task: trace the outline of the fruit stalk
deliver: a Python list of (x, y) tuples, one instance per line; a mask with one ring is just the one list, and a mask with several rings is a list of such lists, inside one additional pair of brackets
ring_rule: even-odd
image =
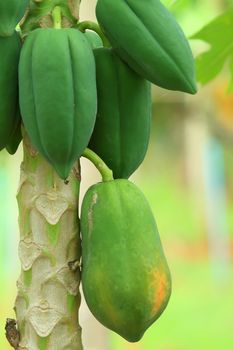
[(94, 152), (88, 148), (86, 148), (82, 156), (88, 159), (93, 163), (100, 173), (102, 177), (102, 181), (104, 182), (113, 180), (113, 177), (112, 170), (107, 167), (107, 166), (101, 158)]
[(78, 214), (78, 204), (80, 180), (79, 164), (75, 163), (67, 182), (62, 181), (49, 164), (32, 146), (27, 136), (24, 135), (24, 157), (21, 167), (20, 183), (17, 197), (19, 209), (19, 222), (20, 232), (19, 255), (21, 266), (21, 274), (17, 282), (18, 292), (15, 304), (15, 309), (20, 340), (17, 350), (30, 350), (34, 349), (43, 350), (82, 350), (81, 329), (79, 325), (78, 314), (80, 303), (80, 295), (79, 291), (80, 275), (79, 263), (81, 254)]
[(53, 11), (55, 7), (59, 6), (61, 10), (61, 26), (65, 28), (73, 27), (77, 27), (77, 22), (79, 19), (79, 12), (80, 4), (81, 0), (30, 0), (30, 2), (28, 10), (24, 17), (21, 21), (20, 25), (22, 32), (24, 36), (28, 34), (31, 31), (37, 28), (46, 28), (54, 26), (53, 19)]

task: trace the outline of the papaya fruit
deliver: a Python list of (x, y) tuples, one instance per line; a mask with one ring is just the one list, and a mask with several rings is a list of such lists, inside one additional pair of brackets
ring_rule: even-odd
[(94, 50), (96, 66), (97, 94), (98, 100), (97, 117), (93, 133), (88, 147), (100, 156), (103, 160), (113, 172), (114, 178), (128, 178), (137, 168), (144, 158), (148, 145), (150, 132), (151, 116), (151, 104), (150, 83), (141, 77), (131, 69), (109, 48), (99, 48)]
[(6, 148), (7, 152), (12, 155), (15, 154), (21, 141), (22, 141), (21, 124), (22, 121), (19, 109), (17, 110), (17, 114), (15, 122), (14, 127), (10, 136), (7, 143)]
[(196, 92), (196, 88), (194, 68), (194, 61), (191, 50), (183, 32), (173, 16), (159, 0), (119, 0), (115, 1), (109, 0), (98, 0), (96, 8), (96, 16), (106, 36), (117, 53), (126, 63), (140, 75), (155, 84), (165, 89), (182, 91), (187, 92), (192, 94)]
[(9, 36), (13, 35), (16, 26), (20, 21), (23, 17), (27, 7), (29, 4), (29, 0), (0, 0), (0, 36)]
[(132, 183), (125, 179), (114, 180), (96, 184), (89, 188), (84, 197), (81, 210), (82, 258), (82, 269), (81, 274), (83, 290), (88, 307), (93, 314), (103, 325), (112, 330), (131, 342), (136, 342), (141, 338), (146, 330), (161, 314), (167, 305), (171, 292), (171, 279), (169, 270), (163, 250), (155, 221), (150, 207), (143, 193)]
[(17, 123), (18, 94), (18, 69), (19, 59), (21, 47), (21, 41), (19, 36), (16, 32), (10, 37), (0, 37), (0, 65), (1, 69), (0, 80), (0, 150), (5, 148), (15, 127), (15, 123)]
[(21, 51), (19, 67), (19, 97), (21, 114), (25, 128), (34, 146), (52, 165), (62, 179), (66, 179), (74, 163), (81, 155), (88, 144), (93, 130), (96, 117), (97, 105), (97, 99), (94, 55), (85, 35), (76, 29), (48, 29), (37, 29), (30, 33), (25, 42)]
[(86, 30), (88, 31), (84, 31), (86, 32), (84, 33), (88, 41), (92, 48), (93, 49), (94, 49), (98, 48), (103, 47), (103, 43), (100, 37), (96, 32), (90, 30)]

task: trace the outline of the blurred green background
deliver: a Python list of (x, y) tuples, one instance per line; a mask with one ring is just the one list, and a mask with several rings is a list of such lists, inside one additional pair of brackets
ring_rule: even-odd
[[(81, 314), (83, 327), (85, 350), (211, 350), (233, 350), (233, 272), (232, 268), (233, 232), (233, 96), (225, 94), (228, 72), (224, 71), (217, 79), (206, 87), (201, 87), (198, 94), (194, 96), (186, 96), (180, 93), (170, 92), (153, 87), (153, 113), (150, 146), (145, 160), (132, 179), (145, 193), (154, 211), (164, 248), (173, 277), (173, 293), (167, 309), (161, 317), (147, 332), (139, 343), (130, 344), (94, 322), (85, 306)], [(19, 171), (23, 152), (20, 148), (15, 156), (11, 158), (4, 150), (0, 154), (0, 292), (0, 349), (10, 349), (3, 335), (6, 317), (14, 317), (13, 305), (16, 292), (16, 282), (20, 267), (17, 255), (18, 234), (16, 193), (19, 179)], [(231, 5), (233, 1), (213, 0), (176, 0), (165, 0), (164, 3), (173, 11), (188, 37)], [(82, 9), (82, 19), (93, 19), (95, 1), (83, 1)], [(190, 41), (195, 55), (206, 47), (202, 42)], [(84, 167), (88, 174), (93, 171), (93, 176), (83, 185), (83, 191), (90, 182), (96, 181), (95, 172), (85, 164)]]

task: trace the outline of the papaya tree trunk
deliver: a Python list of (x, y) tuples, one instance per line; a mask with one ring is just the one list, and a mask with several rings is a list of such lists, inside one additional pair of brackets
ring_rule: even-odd
[(32, 146), (27, 136), (24, 139), (24, 157), (21, 167), (20, 183), (17, 197), (19, 209), (19, 222), (20, 232), (19, 255), (21, 266), (21, 274), (17, 282), (18, 292), (15, 304), (15, 309), (20, 341), (17, 350), (82, 350), (81, 329), (79, 325), (78, 314), (80, 303), (80, 295), (79, 291), (80, 275), (79, 263), (81, 254), (78, 215), (78, 205), (80, 178), (79, 163), (76, 164), (66, 182), (60, 179), (52, 168), (47, 162)]
[[(24, 155), (21, 167), (20, 182), (17, 196), (19, 211), (19, 227), (20, 231), (19, 254), (21, 265), (21, 274), (17, 283), (18, 292), (15, 303), (16, 320), (7, 319), (6, 326), (6, 336), (11, 346), (16, 350), (82, 350), (81, 333), (78, 316), (80, 301), (79, 285), (80, 281), (80, 271), (81, 245), (79, 232), (78, 209), (80, 180), (79, 161), (75, 164), (67, 181), (61, 180), (48, 162), (33, 148), (27, 135), (24, 133), (23, 142)], [(20, 24), (23, 41), (34, 28), (61, 27), (75, 27), (79, 18), (79, 12), (80, 0), (30, 0), (28, 9)]]
[[(24, 156), (21, 168), (19, 189), (17, 196), (19, 211), (19, 225), (20, 231), (19, 254), (21, 265), (21, 274), (17, 283), (18, 292), (15, 303), (16, 320), (8, 319), (5, 327), (7, 340), (15, 350), (82, 350), (81, 335), (81, 329), (79, 325), (78, 312), (80, 304), (80, 295), (79, 291), (81, 246), (79, 231), (78, 210), (80, 178), (79, 163), (75, 164), (67, 181), (62, 181), (47, 161), (33, 148), (27, 135), (24, 135), (23, 142)], [(56, 27), (55, 21), (59, 20), (59, 27), (75, 27), (78, 21), (80, 0), (30, 0), (29, 8), (20, 24), (23, 39), (36, 28)], [(54, 10), (57, 5), (60, 9), (58, 18), (54, 18)]]

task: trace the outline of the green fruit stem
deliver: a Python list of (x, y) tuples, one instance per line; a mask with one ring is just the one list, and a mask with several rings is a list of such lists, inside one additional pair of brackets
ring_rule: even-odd
[(108, 167), (104, 162), (96, 153), (89, 149), (87, 147), (82, 155), (82, 156), (88, 159), (93, 163), (100, 173), (102, 177), (103, 182), (111, 181), (114, 180), (112, 170), (108, 168)]
[(57, 29), (61, 29), (61, 8), (58, 6), (56, 6), (53, 11), (52, 14), (54, 24), (54, 28)]
[(17, 197), (19, 209), (19, 224), (20, 232), (19, 255), (21, 266), (21, 274), (17, 282), (18, 292), (15, 304), (15, 309), (20, 339), (19, 350), (30, 350), (34, 349), (43, 350), (82, 350), (81, 337), (81, 329), (79, 325), (78, 312), (80, 301), (79, 285), (80, 281), (80, 267), (81, 248), (79, 232), (78, 207), (80, 180), (80, 171), (78, 162), (73, 168), (67, 182), (61, 180), (51, 166), (32, 146), (27, 136), (24, 134), (24, 157), (21, 167), (20, 183)]
[(56, 7), (60, 7), (61, 15), (61, 27), (77, 27), (77, 22), (79, 19), (79, 9), (81, 0), (30, 0), (29, 8), (25, 16), (21, 22), (20, 25), (23, 35), (24, 36), (29, 34), (29, 32), (37, 28), (49, 28), (47, 27), (54, 28), (54, 10)]
[(108, 40), (104, 34), (100, 27), (97, 23), (90, 21), (84, 21), (79, 23), (78, 24), (78, 29), (83, 32), (87, 29), (94, 31), (99, 35), (102, 40), (104, 48), (105, 47), (111, 47), (111, 46)]

